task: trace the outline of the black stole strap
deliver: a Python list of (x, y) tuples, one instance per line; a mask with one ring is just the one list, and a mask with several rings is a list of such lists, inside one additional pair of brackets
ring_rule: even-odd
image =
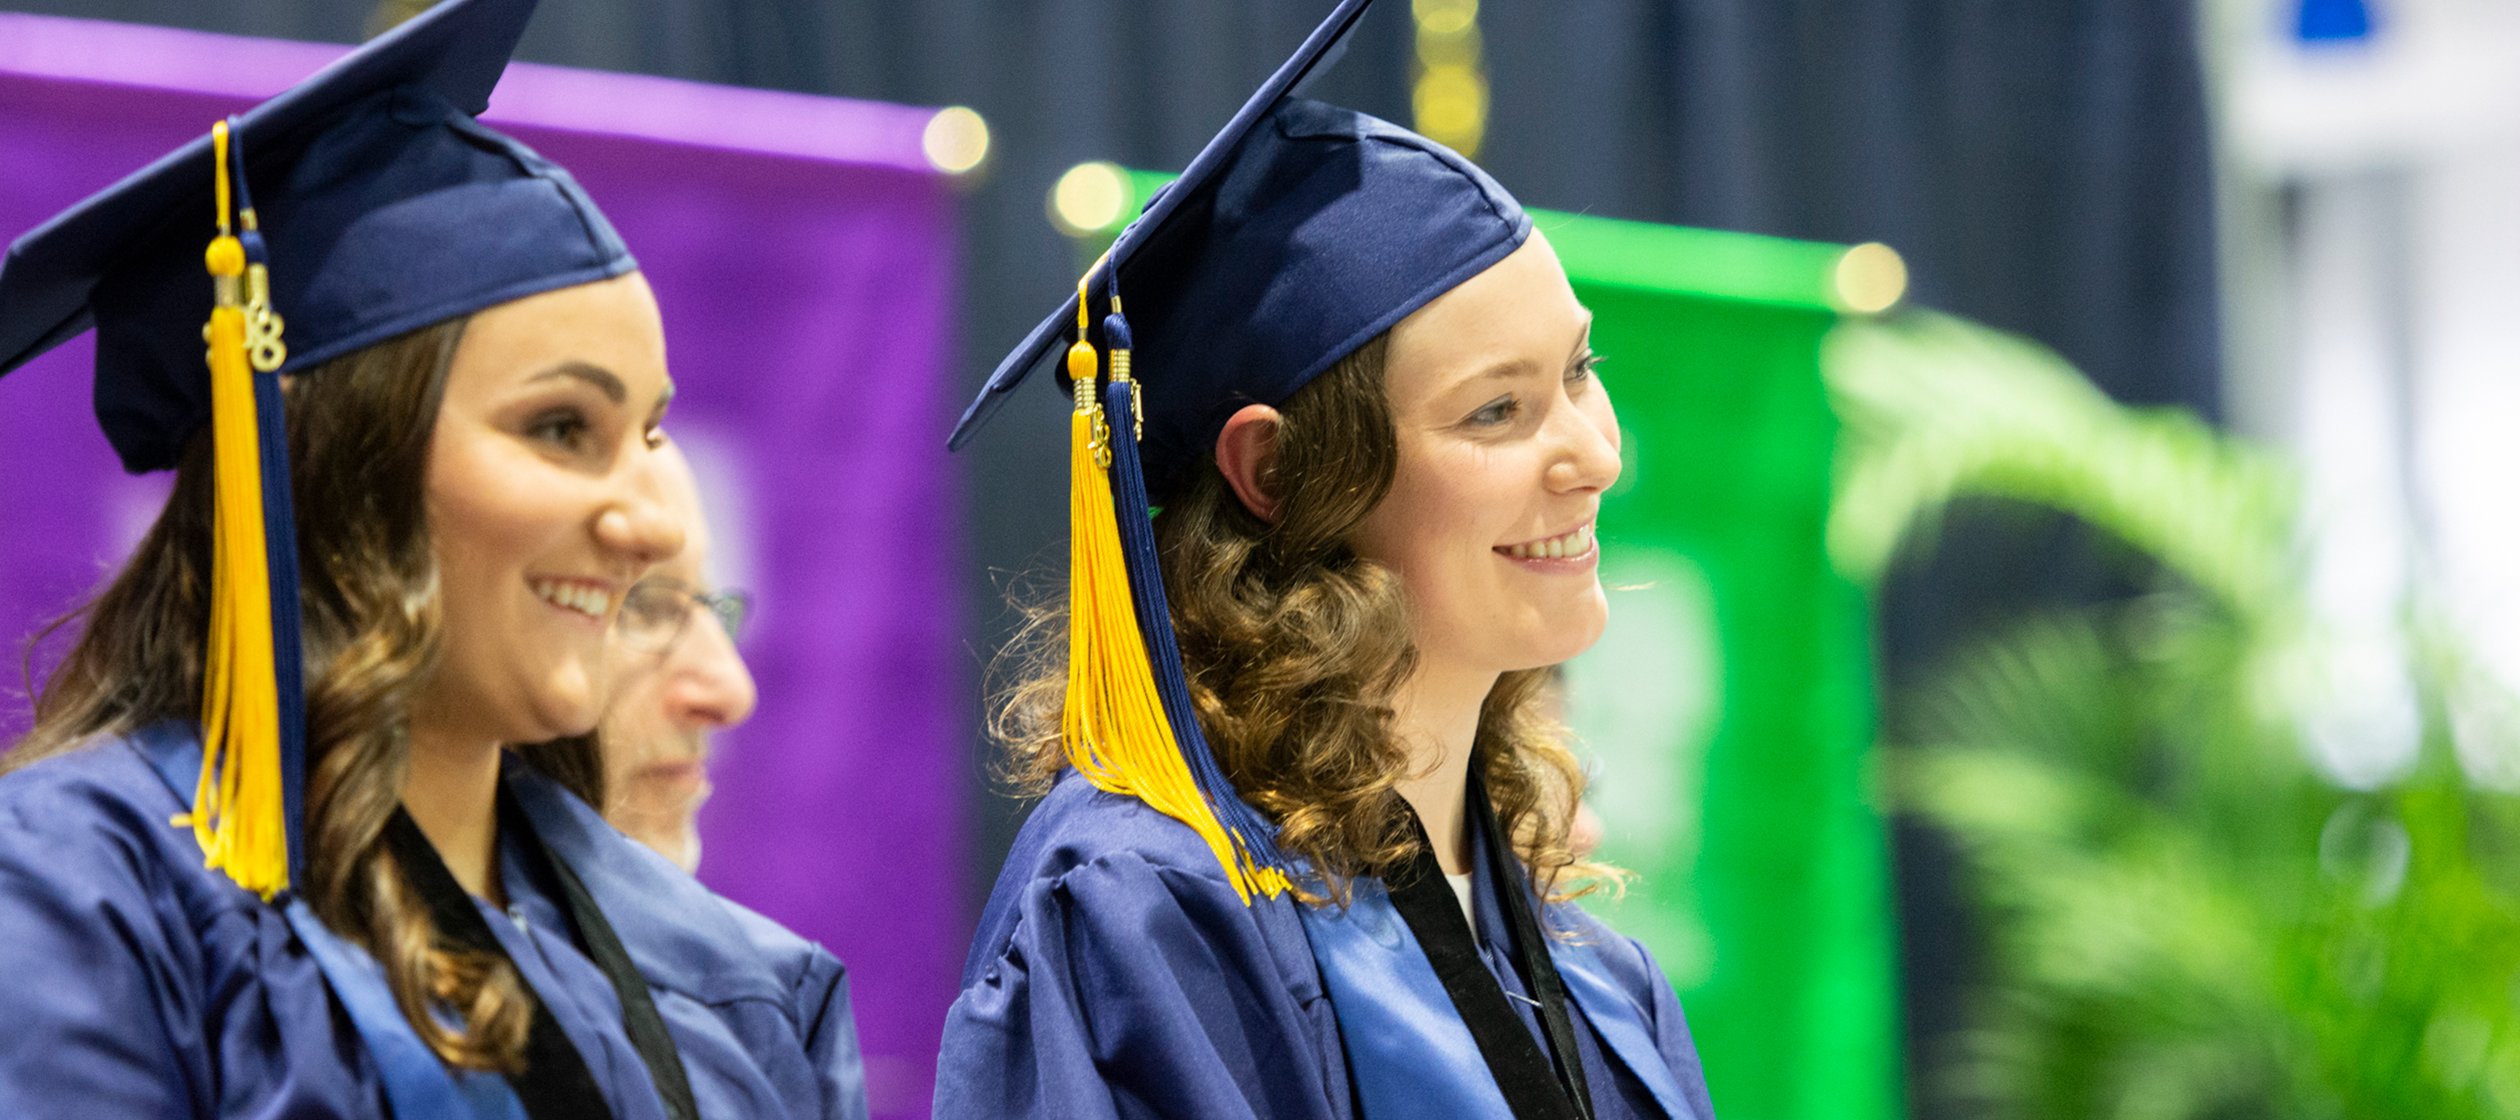
[[(1549, 1016), (1565, 1017), (1564, 994), (1544, 945), (1516, 924), (1514, 949), (1528, 980), (1534, 970), (1532, 957), (1537, 950), (1537, 968), (1546, 970), (1548, 985), (1532, 983), (1559, 1060), (1553, 1062), (1512, 1009), (1497, 978), (1489, 972), (1421, 824), (1412, 813), (1409, 821), (1420, 841), (1417, 855), (1385, 881), (1391, 900), (1416, 939), (1477, 1046), (1512, 1114), (1523, 1120), (1589, 1120), (1589, 1097), (1569, 1029), (1562, 1039)], [(1484, 797), (1473, 784), (1471, 799), (1483, 803)], [(1491, 867), (1498, 866), (1497, 854), (1491, 850)]]
[(524, 846), (529, 858), (538, 862), (560, 884), (568, 912), (587, 951), (609, 980), (622, 1006), (624, 1030), (645, 1065), (670, 1120), (698, 1120), (699, 1112), (685, 1069), (645, 981), (581, 878), (542, 844), (524, 814), (503, 785), (501, 793), (502, 827), (515, 829), (519, 837), (532, 841)]
[(1521, 867), (1499, 825), (1474, 759), (1467, 788), (1472, 817), (1486, 846), (1492, 890), (1504, 901), (1515, 944), (1514, 949), (1526, 982), (1537, 998), (1538, 1015), (1557, 1061), (1557, 1076), (1583, 1116), (1595, 1115), (1569, 1013), (1571, 1002), (1548, 948), (1547, 934), (1538, 919), (1532, 889), (1515, 870)]
[[(506, 1077), (527, 1114), (537, 1120), (559, 1120), (570, 1117), (611, 1117), (602, 1093), (582, 1057), (569, 1042), (546, 1003), (519, 971), (518, 977), (532, 1004), (522, 1070)], [(468, 894), (454, 878), (429, 840), (399, 806), (388, 820), (383, 836), (404, 874), (430, 910), (440, 935), (460, 948), (507, 959), (506, 952)]]

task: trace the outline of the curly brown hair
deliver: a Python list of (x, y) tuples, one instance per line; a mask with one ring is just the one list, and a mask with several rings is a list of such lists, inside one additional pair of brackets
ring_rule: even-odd
[[(1354, 876), (1387, 874), (1415, 856), (1418, 844), (1397, 787), (1413, 763), (1393, 730), (1390, 699), (1415, 667), (1404, 590), (1394, 573), (1355, 554), (1348, 539), (1391, 488), (1400, 455), (1384, 378), (1387, 336), (1379, 336), (1339, 361), (1284, 403), (1262, 486), (1279, 504), (1274, 524), (1245, 509), (1211, 459), (1154, 519), (1167, 597), (1201, 727), (1226, 774), (1243, 797), (1280, 825), (1279, 847), (1312, 865), (1327, 893), (1308, 901), (1344, 903)], [(1570, 899), (1619, 880), (1622, 872), (1574, 853), (1568, 837), (1586, 777), (1563, 728), (1547, 711), (1550, 669), (1505, 673), (1483, 704), (1474, 742), (1475, 758), (1500, 824), (1544, 896)], [(1001, 659), (1014, 675), (992, 727), (1008, 751), (1002, 774), (1018, 795), (1040, 796), (1068, 765), (1059, 719), (1065, 687), (1064, 605), (1053, 599), (1024, 607), (1029, 623)]]
[[(404, 1016), (443, 1061), (463, 1068), (510, 1071), (520, 1068), (532, 1001), (511, 961), (458, 948), (445, 938), (382, 838), (409, 769), (408, 714), (415, 692), (438, 663), (442, 622), (437, 575), (425, 513), (424, 474), (448, 368), (467, 321), (460, 317), (357, 351), (297, 376), (287, 388), (287, 423), (302, 578), (300, 594), (306, 686), (308, 881), (297, 885), (326, 924), (365, 947), (380, 962)], [(205, 430), (186, 447), (166, 506), (129, 561), (100, 595), (52, 626), (84, 621), (84, 629), (37, 696), (35, 726), (0, 761), (0, 774), (161, 721), (197, 718), (208, 627), (213, 489), (209, 435)], [(602, 804), (601, 766), (586, 744), (520, 748), (529, 760), (596, 805)], [(461, 1021), (451, 1027), (431, 1011), (433, 1002), (456, 1011)]]

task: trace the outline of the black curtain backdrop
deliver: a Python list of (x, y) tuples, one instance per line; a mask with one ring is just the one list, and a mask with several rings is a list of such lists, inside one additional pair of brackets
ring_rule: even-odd
[[(1493, 99), (1483, 163), (1530, 205), (1841, 242), (1883, 240), (1908, 259), (1914, 301), (2034, 336), (2060, 350), (2121, 401), (2219, 411), (2211, 182), (2193, 0), (1686, 0), (1490, 0), (1479, 9)], [(1312, 0), (546, 0), (519, 53), (533, 61), (909, 103), (972, 105), (991, 124), (992, 160), (967, 190), (962, 375), (972, 387), (1073, 280), (1077, 261), (1045, 220), (1045, 192), (1066, 167), (1092, 158), (1149, 168), (1179, 167), (1330, 5)], [(1938, 554), (1886, 590), (1883, 671), (1895, 724), (1898, 690), (1958, 636), (2023, 606), (2115, 595), (2124, 582), (2073, 527), (2017, 517), (1965, 517), (1945, 531)], [(1051, 389), (1001, 416), (969, 454), (972, 681), (1015, 621), (1004, 588), (1021, 573), (1056, 573), (1064, 531), (1063, 424)], [(1945, 848), (1905, 824), (1897, 832), (1912, 1068), (1952, 1029), (1974, 952)], [(376, 7), (361, 0), (0, 0), (0, 8), (347, 43), (367, 32)], [(1312, 93), (1406, 123), (1412, 42), (1406, 2), (1386, 0)], [(991, 798), (967, 893), (977, 904), (1022, 811)], [(987, 752), (974, 739), (973, 782), (987, 780)], [(1919, 1082), (1919, 1114), (1945, 1113)]]

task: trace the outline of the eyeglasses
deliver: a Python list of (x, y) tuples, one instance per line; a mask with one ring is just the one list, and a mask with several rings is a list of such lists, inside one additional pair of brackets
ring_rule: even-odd
[(625, 595), (617, 623), (617, 634), (626, 647), (641, 652), (661, 652), (672, 647), (683, 633), (693, 612), (704, 609), (713, 616), (730, 640), (738, 640), (751, 609), (750, 593), (734, 588), (712, 593), (697, 591), (675, 578), (653, 577), (634, 584)]

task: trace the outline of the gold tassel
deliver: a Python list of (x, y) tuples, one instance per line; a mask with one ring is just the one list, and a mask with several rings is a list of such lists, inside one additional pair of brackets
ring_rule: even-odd
[(1078, 340), (1067, 352), (1067, 368), (1074, 387), (1075, 409), (1071, 417), (1071, 552), (1068, 680), (1061, 727), (1070, 763), (1098, 789), (1134, 798), (1193, 829), (1209, 847), (1246, 905), (1255, 889), (1282, 888), (1277, 876), (1259, 876), (1198, 787), (1166, 717), (1132, 599), (1108, 475), (1111, 459), (1107, 422), (1095, 388), (1098, 356), (1089, 339), (1089, 273), (1079, 283)]
[(204, 332), (211, 386), (215, 502), (210, 624), (201, 715), (203, 763), (192, 812), (178, 822), (190, 825), (210, 867), (223, 870), (238, 884), (268, 900), (289, 885), (280, 759), (279, 701), (275, 670), (256, 407), (247, 337), (244, 249), (230, 227), (231, 197), (228, 126), (223, 120), (212, 128), (219, 233), (204, 254), (216, 300)]

